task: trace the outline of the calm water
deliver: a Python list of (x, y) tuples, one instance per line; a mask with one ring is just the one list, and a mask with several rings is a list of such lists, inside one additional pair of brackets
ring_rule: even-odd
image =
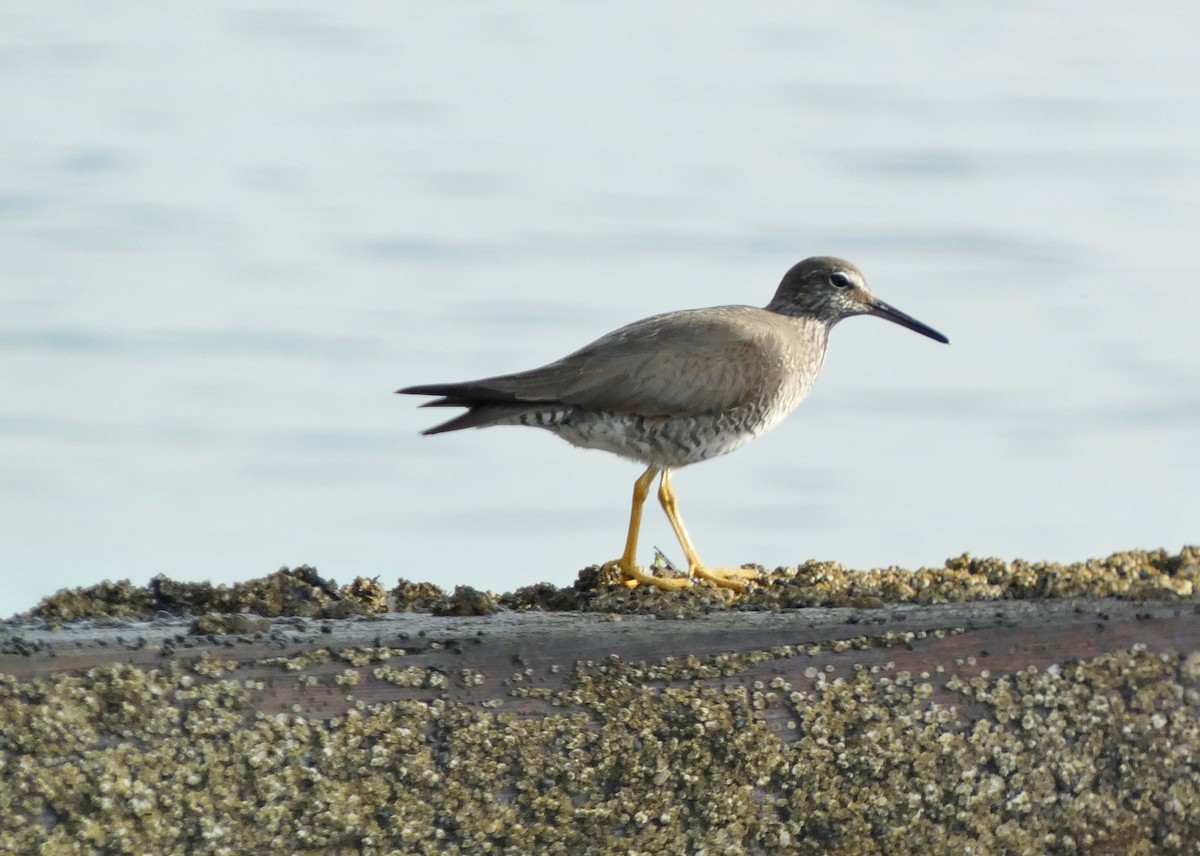
[[(505, 589), (545, 579), (565, 585), (581, 567), (619, 554), (636, 466), (522, 428), (418, 438), (437, 415), (390, 393), (401, 384), (472, 378), (547, 362), (624, 322), (671, 308), (766, 301), (791, 262), (818, 252), (858, 261), (880, 296), (948, 334), (949, 348), (874, 319), (855, 319), (836, 329), (825, 371), (810, 399), (780, 428), (736, 454), (680, 473), (674, 482), (699, 551), (711, 563), (787, 564), (818, 556), (857, 566), (938, 564), (958, 552), (1060, 560), (1200, 541), (1200, 240), (1200, 91), (1194, 14), (1186, 4), (920, 4), (900, 10), (882, 3), (456, 5), (286, 2), (220, 4), (5, 3), (0, 19), (0, 575), (0, 616), (24, 609), (59, 587), (158, 574), (228, 583), (304, 562), (343, 582), (358, 574)], [(680, 557), (668, 527), (654, 508), (642, 541)]]

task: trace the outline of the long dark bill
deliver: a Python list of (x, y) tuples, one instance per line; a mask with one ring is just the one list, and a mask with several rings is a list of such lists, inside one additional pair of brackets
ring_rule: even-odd
[(882, 301), (872, 300), (869, 304), (869, 314), (886, 319), (942, 343), (949, 343), (948, 338), (939, 332)]

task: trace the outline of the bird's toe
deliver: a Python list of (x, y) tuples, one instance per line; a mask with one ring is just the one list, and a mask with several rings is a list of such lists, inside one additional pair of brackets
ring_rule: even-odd
[(712, 569), (697, 565), (689, 570), (692, 576), (709, 582), (719, 587), (729, 589), (739, 593), (744, 593), (752, 582), (760, 578), (761, 574), (758, 570), (744, 568), (722, 569)]
[(619, 577), (619, 583), (631, 589), (646, 585), (653, 586), (664, 591), (676, 591), (691, 587), (693, 581), (686, 577), (661, 577), (650, 574), (635, 564), (627, 564), (619, 560), (614, 560), (602, 566), (605, 571), (615, 572)]

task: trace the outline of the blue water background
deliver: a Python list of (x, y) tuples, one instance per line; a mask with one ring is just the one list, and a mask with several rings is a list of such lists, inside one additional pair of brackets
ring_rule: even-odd
[[(853, 319), (836, 329), (824, 373), (811, 396), (786, 423), (737, 454), (681, 472), (674, 482), (698, 549), (710, 564), (791, 564), (816, 556), (857, 567), (937, 565), (957, 553), (1063, 560), (1200, 541), (1200, 72), (1194, 11), (1180, 3), (454, 4), (218, 2), (199, 4), (13, 2), (0, 11), (0, 616), (24, 609), (59, 587), (157, 575), (229, 583), (305, 562), (344, 583), (358, 574), (505, 590), (541, 580), (567, 585), (579, 568), (619, 554), (636, 466), (523, 428), (418, 437), (441, 412), (421, 411), (395, 387), (523, 369), (554, 359), (626, 321), (674, 308), (767, 301), (784, 269), (807, 254), (839, 254), (858, 262), (880, 296), (949, 335), (949, 348), (875, 319)], [(669, 526), (651, 509), (641, 557), (656, 544), (680, 560)]]

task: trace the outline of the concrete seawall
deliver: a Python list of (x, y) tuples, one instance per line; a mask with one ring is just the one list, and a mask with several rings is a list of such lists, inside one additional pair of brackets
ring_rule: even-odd
[[(951, 603), (890, 603), (774, 610), (639, 614), (498, 610), (480, 617), (391, 612), (347, 618), (246, 616), (208, 624), (182, 615), (62, 622), (28, 618), (0, 630), (0, 853), (840, 853), (1191, 853), (1200, 837), (1200, 603), (1192, 595), (1151, 598), (1090, 597), (1009, 599)], [(1193, 574), (1190, 557), (1174, 569)]]

